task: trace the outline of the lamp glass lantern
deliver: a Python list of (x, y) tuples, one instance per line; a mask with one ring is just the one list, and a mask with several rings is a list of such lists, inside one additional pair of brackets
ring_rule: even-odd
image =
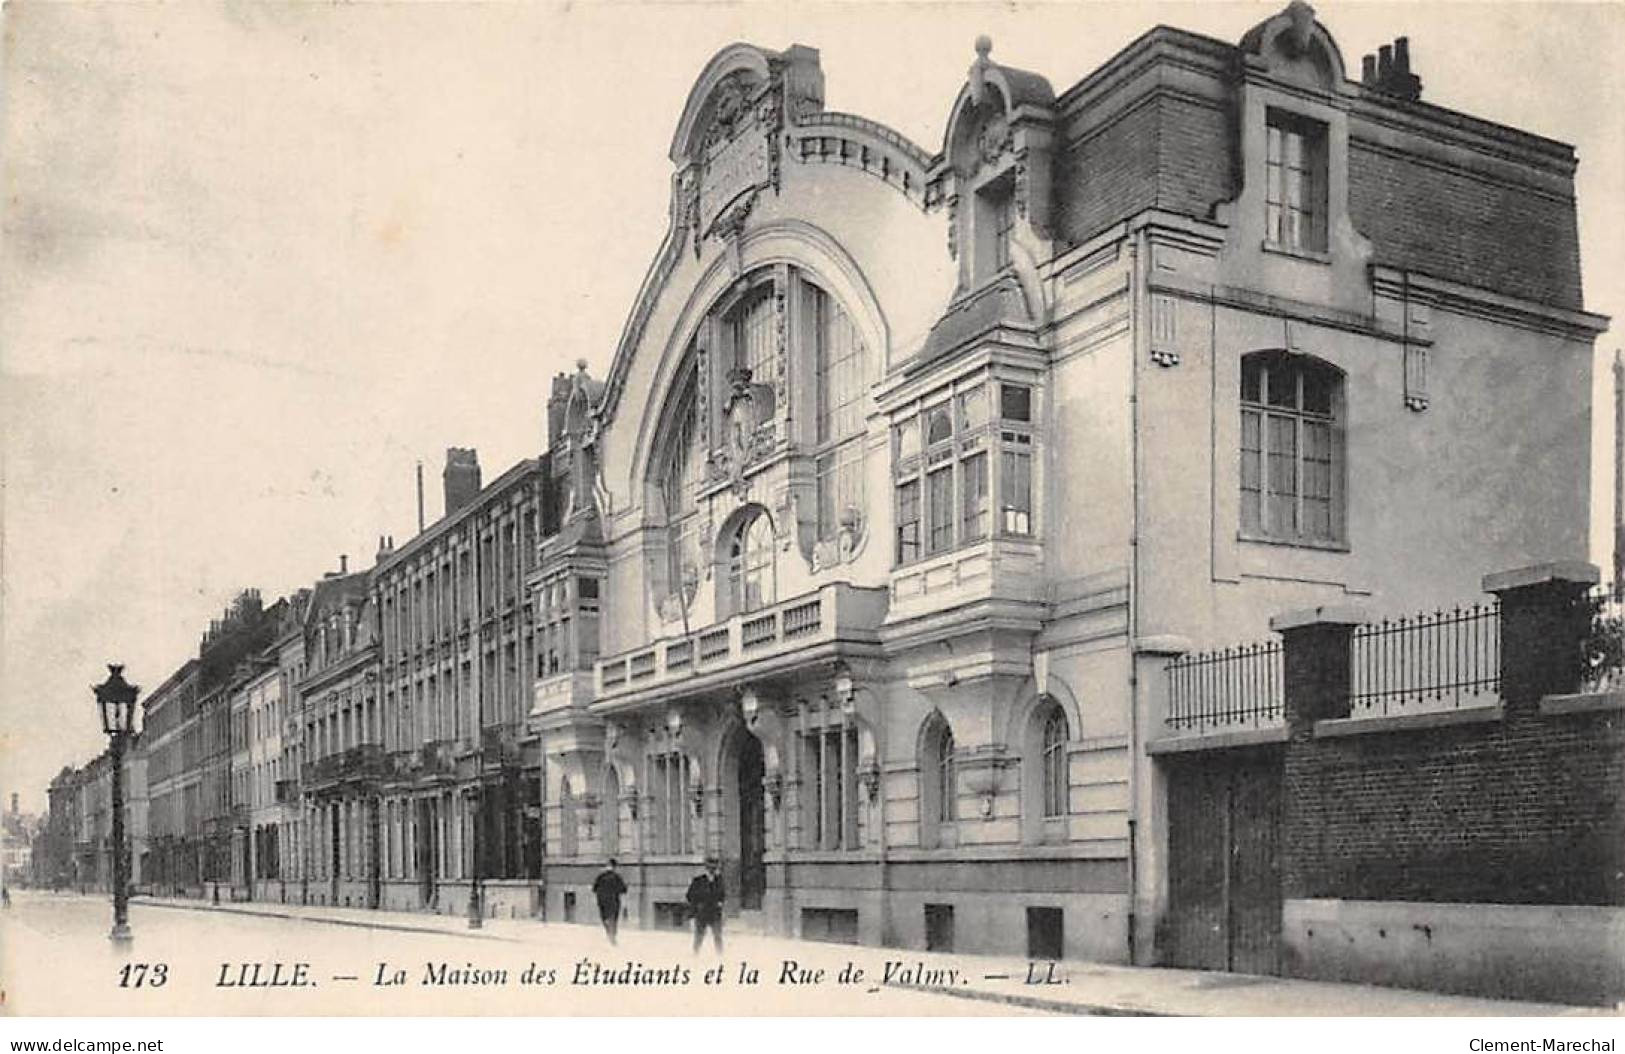
[(123, 666), (119, 664), (108, 664), (109, 676), (107, 680), (93, 689), (100, 713), (104, 732), (109, 735), (133, 733), (135, 704), (139, 691), (138, 687), (127, 682), (122, 675)]

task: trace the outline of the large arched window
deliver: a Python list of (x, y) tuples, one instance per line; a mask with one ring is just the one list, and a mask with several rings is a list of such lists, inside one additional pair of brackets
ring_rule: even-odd
[(774, 533), (768, 517), (758, 510), (739, 525), (728, 541), (726, 584), (730, 611), (737, 614), (754, 611), (775, 602)]
[(862, 437), (870, 371), (868, 351), (854, 324), (831, 296), (813, 284), (803, 281), (802, 346), (814, 363), (815, 457), (817, 536), (820, 541), (833, 541), (844, 527), (851, 527), (863, 508)]
[(698, 573), (701, 561), (697, 546), (697, 493), (705, 463), (705, 444), (696, 417), (696, 379), (691, 366), (679, 389), (673, 412), (666, 429), (666, 460), (660, 474), (660, 490), (667, 527), (668, 591), (677, 595)]
[(1248, 354), (1241, 361), (1240, 525), (1243, 536), (1300, 544), (1338, 544), (1345, 540), (1343, 388), (1341, 371), (1313, 357), (1273, 351)]

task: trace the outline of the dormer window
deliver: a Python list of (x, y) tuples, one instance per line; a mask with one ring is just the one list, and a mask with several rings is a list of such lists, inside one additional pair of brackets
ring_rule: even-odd
[(973, 269), (975, 281), (979, 285), (991, 279), (1011, 265), (1011, 249), (1016, 217), (1013, 174), (1008, 172), (976, 191), (975, 239)]
[(1270, 245), (1300, 252), (1323, 253), (1327, 251), (1328, 176), (1327, 128), (1325, 124), (1275, 109), (1269, 109), (1267, 123), (1266, 168), (1266, 240)]

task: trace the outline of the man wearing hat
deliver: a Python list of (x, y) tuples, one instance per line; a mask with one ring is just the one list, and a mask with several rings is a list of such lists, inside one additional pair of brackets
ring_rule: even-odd
[(725, 888), (719, 873), (719, 861), (714, 857), (707, 857), (704, 871), (693, 878), (687, 892), (686, 899), (689, 911), (694, 921), (693, 950), (697, 955), (707, 926), (711, 930), (716, 952), (721, 956), (723, 949), (721, 928), (722, 904), (725, 898)]

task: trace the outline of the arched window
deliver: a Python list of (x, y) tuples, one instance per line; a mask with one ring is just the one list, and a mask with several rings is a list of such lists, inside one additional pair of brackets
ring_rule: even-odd
[(731, 611), (736, 614), (757, 610), (775, 601), (774, 532), (768, 516), (758, 511), (739, 526), (729, 542), (727, 584)]
[(1036, 700), (1024, 718), (1018, 732), (1021, 749), (1021, 827), (1023, 841), (1029, 844), (1057, 844), (1069, 841), (1070, 833), (1066, 818), (1070, 812), (1070, 779), (1068, 745), (1074, 732), (1063, 704), (1051, 695)]
[(920, 738), (920, 806), (921, 846), (935, 847), (953, 843), (949, 835), (957, 816), (957, 784), (954, 761), (955, 742), (951, 728), (941, 714), (934, 712), (927, 720)]
[(1066, 717), (1059, 706), (1051, 704), (1043, 720), (1041, 746), (1041, 774), (1043, 793), (1042, 813), (1046, 818), (1066, 815), (1069, 810), (1068, 794), (1069, 784), (1066, 745), (1068, 731)]
[(937, 782), (937, 819), (941, 824), (954, 821), (957, 815), (957, 796), (953, 761), (954, 739), (951, 731), (945, 726), (936, 741), (935, 777)]
[(1240, 384), (1241, 431), (1240, 468), (1240, 525), (1243, 536), (1303, 544), (1338, 544), (1345, 538), (1343, 423), (1343, 389), (1341, 371), (1317, 359), (1279, 351), (1253, 353), (1242, 358)]

